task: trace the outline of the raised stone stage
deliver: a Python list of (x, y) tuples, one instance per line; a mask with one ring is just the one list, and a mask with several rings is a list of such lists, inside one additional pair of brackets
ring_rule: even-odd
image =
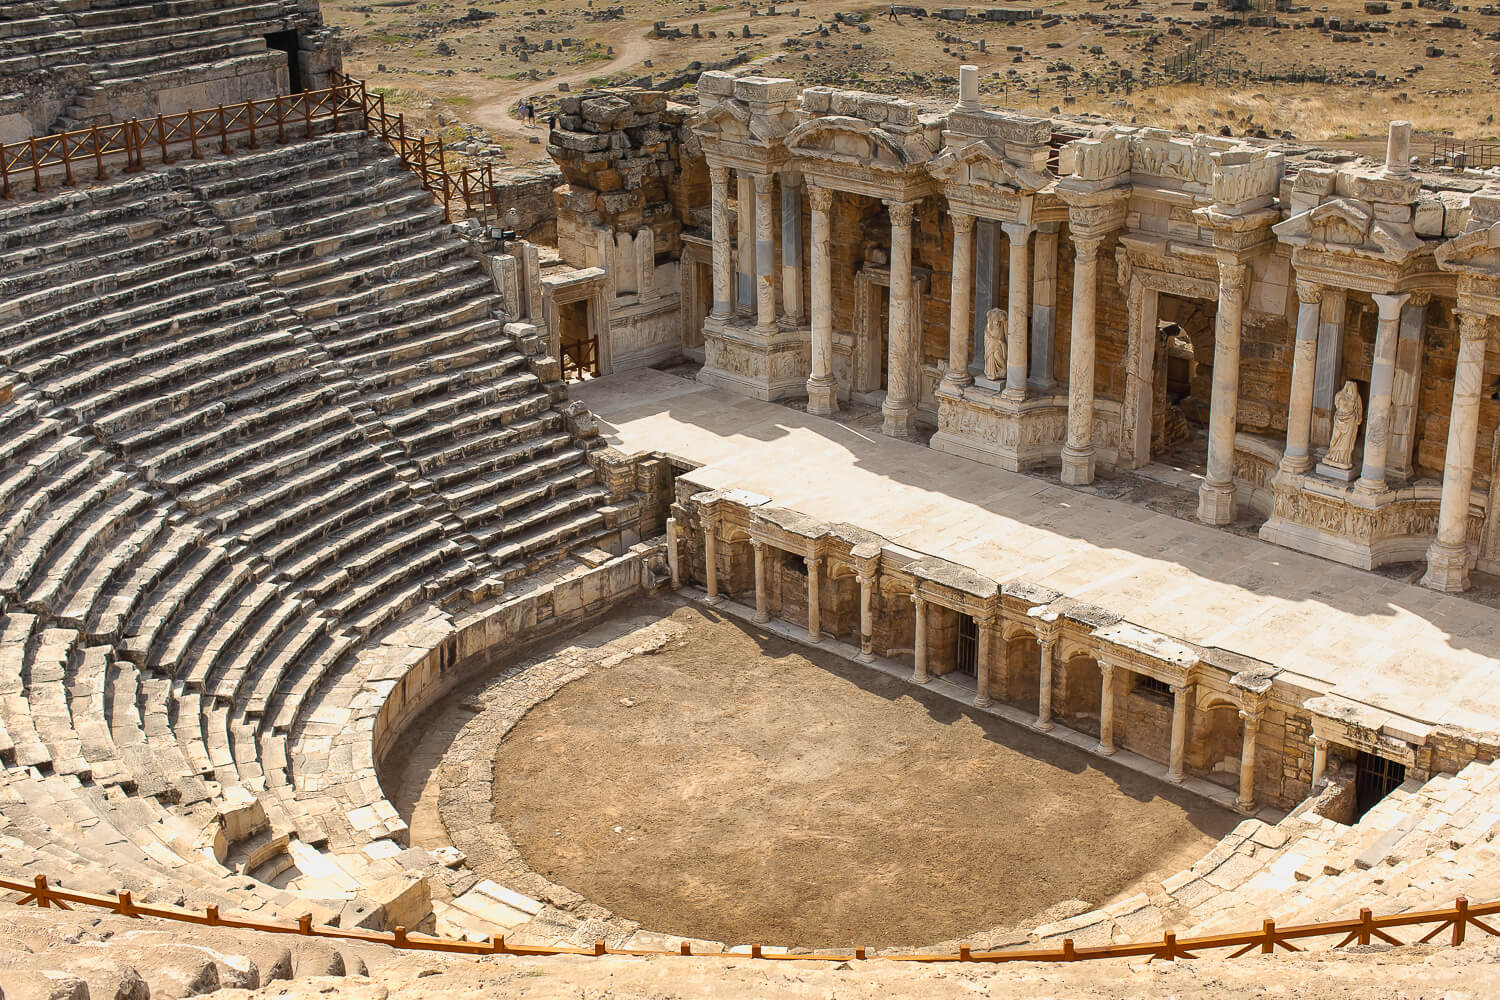
[(1500, 727), (1500, 618), (1485, 606), (1133, 506), (1074, 491), (1041, 478), (1009, 473), (773, 404), (758, 402), (654, 370), (614, 375), (576, 386), (572, 392), (598, 416), (605, 439), (626, 453), (650, 450), (698, 467), (684, 478), (704, 490), (740, 488), (822, 521), (851, 523), (909, 549), (960, 563), (1005, 584), (1021, 582), (1054, 590), (1122, 616), (1131, 623), (1207, 649), (1239, 654), (1281, 668), (1280, 680), (1392, 713), (1408, 731), (1443, 725), (1490, 731)]

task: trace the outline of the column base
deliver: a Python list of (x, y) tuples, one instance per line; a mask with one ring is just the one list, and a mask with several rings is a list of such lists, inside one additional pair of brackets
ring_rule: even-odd
[(1385, 480), (1366, 479), (1362, 476), (1355, 482), (1354, 491), (1366, 499), (1375, 499), (1389, 491)]
[(1469, 586), (1469, 553), (1466, 545), (1450, 545), (1435, 541), (1427, 551), (1427, 569), (1420, 582), (1422, 586), (1442, 592), (1455, 593), (1467, 590)]
[(987, 696), (976, 697), (973, 705), (977, 708), (990, 708), (994, 703), (993, 699)]
[(1185, 773), (1172, 773), (1170, 770), (1166, 776), (1166, 780), (1171, 783), (1180, 785), (1185, 782), (1186, 778)]
[(962, 376), (954, 375), (950, 369), (948, 374), (944, 375), (934, 393), (957, 399), (963, 399), (964, 390), (973, 384), (973, 378), (965, 371)]
[(1252, 815), (1258, 810), (1254, 802), (1237, 801), (1235, 807), (1236, 811), (1243, 815)]
[(1095, 454), (1093, 448), (1075, 450), (1065, 445), (1061, 452), (1062, 465), (1060, 477), (1063, 484), (1073, 486), (1079, 486), (1091, 484), (1095, 477)]
[(882, 433), (891, 437), (908, 440), (914, 437), (915, 427), (915, 407), (908, 405), (893, 406), (888, 400), (882, 407), (883, 419)]
[(1220, 526), (1232, 523), (1235, 518), (1235, 487), (1233, 483), (1218, 484), (1206, 480), (1200, 487), (1200, 495), (1197, 516), (1201, 523), (1213, 526)]
[(1094, 751), (1099, 754), (1105, 756), (1113, 756), (1117, 751), (1117, 747), (1101, 743), (1095, 746)]
[(713, 606), (715, 606), (723, 602), (723, 597), (719, 595), (709, 595), (704, 597), (704, 603)]
[(771, 622), (771, 614), (758, 612), (753, 616), (752, 621), (757, 624), (765, 624)]
[(873, 663), (875, 660), (875, 656), (872, 651), (862, 651), (855, 657), (858, 661), (866, 663)]
[(1032, 724), (1032, 728), (1040, 732), (1049, 733), (1056, 727), (1052, 721), (1039, 719)]
[(925, 672), (914, 672), (911, 679), (912, 684), (923, 685), (929, 683), (931, 679), (930, 675)]
[(839, 408), (836, 385), (831, 378), (825, 381), (812, 376), (807, 381), (807, 412), (813, 416), (829, 417), (838, 412)]
[(820, 643), (822, 639), (822, 635), (818, 632), (809, 631), (807, 637), (807, 642), (815, 644)]

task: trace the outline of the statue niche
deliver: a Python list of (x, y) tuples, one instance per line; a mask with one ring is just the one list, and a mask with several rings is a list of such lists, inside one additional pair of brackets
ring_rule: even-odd
[(1001, 308), (991, 308), (986, 315), (984, 342), (984, 362), (983, 367), (985, 378), (993, 382), (1003, 381), (1006, 373), (1006, 360), (1007, 312)]
[(1356, 436), (1363, 413), (1362, 401), (1357, 387), (1353, 381), (1346, 381), (1335, 397), (1333, 423), (1329, 448), (1323, 461), (1328, 467), (1347, 471), (1351, 469)]

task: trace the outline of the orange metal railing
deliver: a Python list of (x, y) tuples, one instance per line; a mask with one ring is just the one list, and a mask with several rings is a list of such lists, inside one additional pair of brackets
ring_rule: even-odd
[[(1500, 901), (1472, 905), (1460, 896), (1451, 908), (1377, 916), (1364, 907), (1358, 918), (1280, 927), (1272, 920), (1264, 920), (1259, 930), (1203, 936), (1180, 937), (1169, 931), (1159, 940), (1079, 948), (1068, 938), (1057, 948), (978, 952), (964, 945), (952, 953), (871, 954), (866, 948), (834, 953), (772, 952), (753, 944), (749, 957), (768, 960), (839, 962), (874, 960), (931, 963), (1069, 962), (1127, 958), (1175, 960), (1197, 958), (1209, 951), (1230, 951), (1227, 957), (1304, 950), (1292, 942), (1316, 938), (1339, 938), (1333, 948), (1382, 942), (1393, 945), (1431, 942), (1447, 930), (1450, 945), (1463, 945), (1470, 926), (1500, 938), (1500, 931), (1481, 918), (1500, 915)], [(215, 905), (202, 911), (134, 903), (128, 891), (103, 895), (62, 890), (40, 875), (31, 883), (0, 879), (0, 889), (22, 893), (16, 904), (71, 909), (75, 905), (99, 907), (127, 917), (150, 917), (202, 925), (359, 941), (405, 949), (475, 956), (501, 954), (532, 956), (571, 955), (665, 956), (672, 955), (744, 959), (744, 953), (694, 952), (687, 941), (676, 951), (610, 948), (601, 940), (588, 947), (510, 945), (501, 934), (481, 943), (407, 933), (401, 926), (389, 933), (315, 926), (308, 915), (293, 923), (254, 920), (223, 916)], [(1412, 942), (1398, 939), (1392, 929), (1430, 927), (1426, 934)]]
[(440, 142), (407, 134), (403, 115), (388, 115), (383, 95), (371, 95), (365, 84), (334, 71), (328, 88), (230, 105), (99, 125), (0, 145), (0, 198), (12, 198), (21, 180), (29, 178), (33, 191), (44, 192), (55, 171), (62, 170), (62, 186), (78, 184), (80, 172), (97, 180), (107, 179), (109, 170), (122, 164), (125, 173), (142, 171), (147, 154), (169, 165), (182, 152), (196, 160), (214, 146), (227, 155), (232, 139), (257, 149), (265, 141), (284, 143), (291, 137), (311, 138), (320, 126), (361, 128), (380, 138), (443, 204), (446, 221), (452, 221), (454, 208), (461, 203), (465, 213), (487, 222), (497, 214), (493, 172), (490, 164), (449, 171)]

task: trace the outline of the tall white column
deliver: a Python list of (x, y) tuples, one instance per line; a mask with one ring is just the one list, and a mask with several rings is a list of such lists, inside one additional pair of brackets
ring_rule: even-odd
[(1323, 291), (1322, 286), (1309, 282), (1298, 281), (1296, 285), (1299, 303), (1291, 380), (1286, 445), (1280, 467), (1283, 472), (1293, 475), (1305, 474), (1311, 466), (1310, 441), (1315, 371), (1316, 367), (1320, 305)]
[(883, 406), (883, 432), (889, 436), (907, 439), (913, 434), (915, 423), (915, 405), (913, 389), (915, 362), (915, 349), (911, 320), (911, 271), (912, 227), (915, 205), (910, 203), (887, 202), (891, 225), (890, 281), (888, 315), (888, 337), (889, 345), (887, 397)]
[(993, 616), (983, 616), (976, 619), (976, 624), (978, 631), (978, 639), (975, 706), (982, 708), (990, 706), (993, 702), (990, 691), (990, 671), (996, 627), (999, 621)]
[(930, 679), (927, 666), (927, 601), (914, 593), (911, 598), (914, 608), (914, 667), (913, 682), (917, 684), (926, 684)]
[(811, 643), (821, 642), (820, 601), (820, 574), (821, 557), (805, 557), (808, 582), (808, 638)]
[(1098, 664), (1101, 676), (1100, 723), (1100, 739), (1096, 750), (1103, 755), (1113, 755), (1117, 750), (1114, 739), (1114, 667), (1112, 663), (1101, 660)]
[(1054, 387), (1053, 358), (1056, 319), (1059, 222), (1039, 225), (1035, 239), (1033, 282), (1033, 302), (1031, 312), (1029, 385), (1041, 391), (1049, 391)]
[(808, 413), (819, 416), (829, 416), (838, 410), (837, 392), (831, 369), (832, 349), (831, 265), (830, 256), (830, 213), (833, 193), (827, 188), (808, 184), (808, 195), (811, 211), (811, 266), (810, 271), (811, 293), (811, 348), (812, 370), (807, 383)]
[(1002, 396), (1017, 401), (1025, 399), (1027, 378), (1030, 281), (1030, 231), (1026, 226), (1004, 222), (1003, 227), (1009, 243), (1008, 301), (1007, 312), (1006, 387)]
[(774, 237), (772, 202), (775, 177), (771, 174), (757, 174), (754, 178), (755, 200), (755, 274), (757, 330), (765, 334), (773, 333), (776, 323), (776, 305)]
[(1191, 684), (1171, 685), (1173, 704), (1168, 780), (1180, 784), (1185, 778), (1185, 756), (1187, 733), (1188, 714), (1191, 702), (1193, 688)]
[(748, 312), (755, 299), (754, 285), (755, 235), (755, 194), (753, 177), (744, 171), (736, 170), (738, 214), (737, 219), (737, 282), (735, 308), (737, 312)]
[(766, 586), (765, 543), (759, 540), (751, 540), (754, 559), (755, 589), (755, 605), (756, 609), (753, 621), (757, 623), (765, 623), (770, 621), (770, 616), (768, 604), (768, 591)]
[(1392, 397), (1401, 311), (1408, 297), (1404, 294), (1392, 295), (1377, 294), (1372, 296), (1378, 308), (1379, 314), (1369, 386), (1369, 398), (1366, 416), (1363, 462), (1356, 488), (1364, 493), (1373, 495), (1385, 492), (1387, 458), (1390, 441), (1392, 412)]
[(1469, 501), (1472, 484), (1482, 379), (1489, 317), (1471, 312), (1460, 311), (1460, 342), (1456, 367), (1440, 504), (1437, 536), (1427, 552), (1427, 569), (1421, 584), (1438, 591), (1455, 592), (1467, 589), (1469, 558), (1467, 539)]
[(718, 589), (717, 562), (717, 526), (715, 518), (705, 518), (705, 535), (704, 539), (706, 603), (713, 605), (720, 603), (721, 599)]
[(943, 379), (942, 388), (950, 392), (959, 392), (974, 381), (969, 369), (973, 295), (973, 259), (975, 219), (973, 215), (951, 212), (954, 228), (952, 278), (950, 288), (950, 316), (948, 369)]
[(1083, 485), (1093, 482), (1095, 471), (1095, 451), (1092, 439), (1095, 389), (1096, 343), (1097, 252), (1103, 240), (1095, 238), (1074, 237), (1075, 263), (1069, 353), (1069, 399), (1066, 442), (1062, 450), (1061, 482), (1070, 485)]
[(861, 574), (857, 577), (860, 589), (860, 652), (856, 658), (864, 662), (873, 662), (873, 623), (872, 604), (874, 581), (873, 575)]
[(1328, 741), (1315, 735), (1310, 738), (1313, 746), (1313, 758), (1311, 780), (1311, 786), (1314, 791), (1324, 782), (1327, 763)]
[(1330, 440), (1335, 395), (1340, 387), (1343, 358), (1344, 324), (1347, 302), (1347, 290), (1336, 287), (1326, 287), (1321, 302), (1313, 401), (1312, 440), (1315, 446), (1326, 447)]
[(1255, 810), (1254, 793), (1255, 753), (1257, 736), (1262, 714), (1258, 711), (1241, 710), (1238, 715), (1242, 721), (1242, 747), (1239, 778), (1239, 789), (1237, 807), (1242, 813), (1251, 813)]
[(801, 203), (802, 177), (798, 172), (791, 171), (780, 174), (781, 186), (781, 297), (784, 320), (792, 327), (800, 326), (803, 322), (802, 241), (802, 210)]
[(1198, 519), (1207, 525), (1224, 525), (1235, 519), (1234, 451), (1239, 383), (1240, 341), (1247, 266), (1225, 256), (1219, 260), (1219, 293), (1215, 329), (1215, 339), (1207, 466), (1207, 474), (1200, 488)]
[(729, 171), (727, 167), (712, 164), (709, 168), (711, 187), (712, 268), (713, 284), (713, 297), (712, 316), (719, 320), (727, 319), (732, 309), (730, 222), (728, 202), (728, 187)]
[(1040, 657), (1037, 729), (1044, 732), (1050, 731), (1055, 727), (1052, 718), (1053, 653), (1057, 639), (1056, 632), (1043, 632), (1038, 635)]
[(681, 584), (678, 523), (676, 517), (668, 517), (665, 522), (668, 564), (670, 576), (670, 585), (674, 591), (680, 589)]

